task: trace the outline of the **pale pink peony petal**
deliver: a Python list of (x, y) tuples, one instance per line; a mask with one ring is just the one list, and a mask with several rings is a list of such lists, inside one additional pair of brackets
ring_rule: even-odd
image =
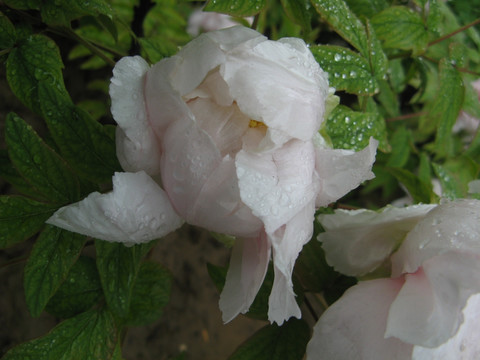
[(369, 145), (361, 151), (357, 152), (348, 150), (316, 148), (316, 169), (321, 183), (319, 192), (317, 197), (316, 206), (319, 207), (325, 206), (337, 200), (360, 185), (363, 181), (371, 179), (375, 176), (371, 170), (373, 164), (375, 160), (376, 151), (378, 144), (377, 140), (370, 138)]
[(471, 295), (480, 291), (480, 256), (452, 252), (437, 256), (425, 262), (423, 266), (415, 274), (405, 274), (405, 283), (391, 307), (388, 319), (386, 336), (393, 336), (411, 344), (427, 347), (437, 347), (454, 335), (462, 321), (462, 310), (467, 300)]
[(82, 201), (61, 208), (46, 222), (71, 231), (76, 232), (99, 239), (115, 242), (120, 242), (131, 245), (145, 242), (162, 237), (181, 226), (183, 222), (173, 210), (168, 198), (163, 190), (144, 172), (135, 173), (116, 173), (113, 179), (113, 191), (106, 194), (101, 194), (97, 192), (92, 193)]
[(328, 89), (326, 74), (322, 71), (306, 46), (301, 40), (297, 41), (290, 40), (282, 42), (265, 41), (258, 43), (252, 48), (250, 43), (243, 44), (227, 54), (227, 62), (220, 67), (220, 73), (229, 86), (231, 95), (237, 103), (242, 112), (252, 119), (265, 123), (268, 127), (266, 141), (279, 146), (293, 137), (307, 142), (319, 128), (323, 117)]
[(438, 206), (434, 209), (421, 221), (416, 226), (408, 235), (400, 248), (392, 257), (392, 266), (393, 276), (398, 276), (402, 273), (413, 273), (428, 259), (447, 252), (460, 250), (474, 254), (480, 254), (480, 223), (479, 219), (480, 209), (480, 201), (472, 199), (460, 199), (447, 202)]
[(398, 293), (403, 283), (402, 279), (379, 279), (361, 282), (347, 290), (340, 299), (327, 309), (315, 326), (312, 338), (307, 347), (307, 360), (381, 360), (392, 359), (405, 360), (410, 359), (413, 346), (392, 338), (385, 339), (384, 335), (387, 317), (390, 305)]
[(152, 175), (158, 174), (160, 170), (160, 147), (154, 133), (153, 133), (147, 118), (144, 96), (144, 85), (145, 75), (149, 68), (148, 64), (139, 56), (133, 57), (124, 57), (115, 65), (109, 91), (112, 101), (111, 111), (114, 118), (118, 125), (116, 140), (117, 156), (123, 168), (127, 171), (135, 172), (141, 170), (143, 170)]
[(265, 275), (267, 271), (270, 258), (270, 245), (265, 233), (261, 233), (257, 238), (252, 238), (244, 239), (238, 238), (235, 242), (227, 275), (225, 284), (220, 297), (220, 308), (222, 312), (222, 318), (224, 322), (229, 322), (239, 314), (247, 312), (263, 282)]
[(449, 359), (460, 360), (473, 360), (479, 358), (480, 354), (479, 328), (480, 320), (480, 293), (470, 297), (465, 308), (463, 310), (463, 315), (464, 321), (455, 335), (446, 342), (435, 348), (428, 348), (417, 346), (414, 347), (412, 360), (445, 360)]
[(319, 215), (318, 220), (326, 231), (318, 235), (318, 240), (322, 242), (328, 264), (332, 266), (338, 271), (346, 275), (357, 276), (363, 275), (374, 270), (388, 258), (407, 234), (435, 205), (415, 205), (404, 208), (387, 207), (379, 212), (364, 209), (358, 210), (336, 210), (334, 214), (327, 214)]
[(310, 240), (313, 232), (312, 226), (314, 214), (314, 200), (312, 199), (307, 205), (282, 227), (273, 233), (267, 233), (271, 241), (273, 250), (274, 281), (269, 300), (269, 304), (268, 317), (271, 322), (275, 322), (280, 325), (286, 320), (292, 316), (297, 318), (301, 318), (301, 312), (295, 299), (295, 295), (293, 289), (292, 276), (294, 265), (299, 253), (304, 245)]

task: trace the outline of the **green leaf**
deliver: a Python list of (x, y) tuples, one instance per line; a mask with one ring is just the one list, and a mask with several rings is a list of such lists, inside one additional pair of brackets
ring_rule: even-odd
[(463, 104), (464, 94), (464, 87), (462, 79), (457, 69), (445, 59), (441, 59), (439, 67), (440, 73), (440, 85), (436, 95), (427, 115), (421, 118), (420, 123), (420, 130), (424, 132), (429, 131), (436, 126), (435, 152), (439, 156), (444, 157), (453, 153), (452, 128), (455, 123)]
[(396, 117), (400, 115), (400, 107), (397, 95), (393, 90), (389, 83), (384, 80), (378, 80), (379, 90), (380, 90), (376, 97), (382, 106), (382, 108), (388, 116), (392, 117)]
[[(268, 320), (268, 304), (269, 298), (273, 284), (274, 276), (273, 267), (270, 265), (264, 280), (255, 298), (248, 311), (245, 315), (253, 319)], [(210, 276), (220, 293), (222, 290), (226, 279), (227, 269), (207, 263), (207, 269)]]
[(310, 49), (315, 58), (320, 65), (322, 69), (329, 73), (329, 81), (331, 86), (335, 87), (336, 90), (344, 90), (349, 93), (361, 95), (373, 94), (378, 92), (376, 78), (372, 75), (368, 61), (360, 55), (344, 47), (328, 45), (322, 46), (311, 46)]
[(343, 0), (312, 0), (312, 3), (318, 12), (327, 23), (343, 38), (359, 51), (365, 58), (369, 57), (367, 34), (364, 26)]
[(8, 57), (6, 66), (8, 83), (14, 94), (28, 107), (39, 114), (41, 113), (40, 100), (38, 94), (38, 81), (44, 81), (50, 86), (63, 94), (67, 94), (63, 81), (63, 77), (62, 73), (63, 65), (59, 50), (55, 43), (47, 37), (42, 35), (32, 35), (19, 41), (17, 45), (10, 53)]
[(388, 172), (394, 176), (397, 180), (405, 186), (409, 193), (412, 197), (415, 203), (427, 203), (425, 204), (434, 203), (437, 201), (437, 197), (433, 192), (431, 183), (427, 184), (420, 180), (420, 178), (416, 176), (408, 170), (399, 168), (387, 168)]
[(391, 146), (391, 151), (390, 156), (387, 162), (387, 166), (392, 167), (402, 167), (406, 164), (409, 159), (411, 150), (411, 145), (413, 142), (412, 133), (404, 126), (399, 126), (391, 136), (389, 142)]
[(87, 1), (77, 0), (56, 0), (52, 1), (45, 1), (40, 8), (43, 21), (50, 25), (63, 25), (69, 27), (72, 20), (77, 19), (83, 16), (88, 15), (96, 16), (99, 15), (105, 15), (111, 17), (113, 16), (113, 12), (110, 6), (103, 0), (91, 0)]
[(140, 266), (141, 260), (152, 245), (151, 243), (138, 245), (127, 247), (121, 243), (112, 243), (96, 239), (95, 244), (97, 255), (96, 261), (106, 301), (109, 308), (115, 316), (121, 320), (127, 319), (129, 315), (133, 289)]
[(306, 346), (310, 338), (310, 330), (308, 324), (303, 320), (292, 318), (281, 326), (273, 325), (267, 325), (259, 330), (236, 350), (229, 358), (229, 360), (302, 360), (306, 350)]
[(4, 0), (3, 2), (9, 7), (21, 10), (36, 9), (38, 10), (41, 4), (41, 0)]
[(172, 282), (172, 276), (169, 271), (164, 268), (159, 264), (151, 262), (143, 262), (140, 267), (133, 289), (130, 306), (130, 312), (128, 317), (127, 324), (131, 326), (139, 326), (146, 325), (156, 320), (162, 315), (163, 309), (169, 302)]
[(372, 136), (379, 141), (379, 148), (386, 152), (389, 148), (386, 133), (385, 123), (383, 119), (379, 114), (371, 112), (356, 112), (345, 106), (339, 105), (333, 110), (326, 123), (327, 132), (333, 142), (334, 148), (360, 150), (364, 148), (368, 145), (370, 136)]
[(442, 188), (442, 197), (452, 199), (468, 197), (468, 183), (478, 178), (480, 168), (480, 164), (467, 156), (463, 155), (457, 158), (448, 160), (443, 165), (432, 163), (435, 174), (440, 181)]
[(42, 101), (42, 110), (50, 132), (60, 150), (62, 155), (72, 168), (89, 180), (96, 182), (109, 182), (115, 171), (121, 171), (121, 167), (117, 160), (114, 134), (113, 130), (93, 120), (87, 112), (74, 105), (66, 98), (46, 84), (39, 83), (39, 94)]
[(43, 227), (45, 222), (53, 213), (57, 207), (39, 202), (20, 196), (0, 196), (0, 248), (5, 248), (25, 240), (37, 233)]
[(301, 26), (304, 32), (309, 33), (312, 31), (311, 25), (310, 0), (281, 0), (282, 5), (288, 17), (295, 23)]
[(386, 0), (345, 0), (350, 9), (359, 17), (364, 16), (370, 18), (377, 13), (383, 10), (389, 6), (389, 2)]
[(377, 37), (375, 32), (369, 20), (366, 20), (366, 26), (368, 42), (368, 56), (371, 72), (376, 79), (385, 81), (388, 67), (388, 61), (380, 42)]
[(204, 11), (209, 11), (223, 13), (228, 14), (233, 16), (244, 17), (256, 15), (258, 13), (264, 8), (266, 4), (266, 0), (237, 0), (233, 1), (229, 0), (209, 0), (204, 8)]
[(385, 48), (395, 49), (412, 50), (414, 54), (419, 54), (425, 51), (428, 40), (428, 34), (422, 19), (420, 15), (412, 10), (404, 6), (392, 6), (373, 16), (371, 20), (378, 38), (382, 40)]
[(16, 33), (15, 28), (7, 16), (5, 16), (1, 11), (0, 14), (0, 50), (3, 49), (7, 49), (13, 47), (16, 41)]
[(464, 81), (465, 89), (465, 94), (463, 106), (463, 110), (469, 114), (476, 118), (480, 118), (480, 103), (478, 93), (473, 87), (469, 81), (467, 80), (468, 81)]
[(34, 188), (54, 202), (61, 204), (70, 203), (79, 199), (79, 184), (77, 179), (67, 166), (63, 159), (49, 147), (42, 140), (28, 124), (15, 114), (11, 113), (7, 117), (5, 128), (5, 138), (11, 160), (18, 171), (25, 179), (31, 183)]
[(91, 310), (75, 317), (64, 321), (57, 326), (47, 335), (20, 345), (8, 351), (2, 360), (25, 360), (29, 359), (42, 360), (75, 360), (98, 359), (107, 360), (112, 359), (118, 341), (117, 334), (113, 317), (108, 311), (102, 310)]
[(45, 309), (48, 313), (60, 318), (69, 318), (86, 311), (96, 304), (103, 294), (99, 276), (94, 259), (86, 256), (80, 256), (69, 272), (67, 276), (53, 297), (51, 297)]
[(24, 283), (26, 302), (30, 312), (34, 317), (39, 316), (44, 309), (49, 300), (60, 286), (67, 276), (70, 269), (76, 261), (83, 247), (86, 240), (85, 236), (69, 232), (53, 226), (47, 226), (36, 241), (25, 267)]

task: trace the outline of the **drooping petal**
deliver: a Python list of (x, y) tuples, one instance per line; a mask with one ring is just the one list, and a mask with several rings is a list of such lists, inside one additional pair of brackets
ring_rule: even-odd
[(268, 317), (271, 322), (275, 322), (280, 325), (286, 320), (291, 317), (301, 318), (301, 312), (295, 299), (295, 294), (293, 288), (292, 277), (294, 265), (299, 253), (304, 245), (310, 240), (313, 232), (314, 200), (312, 199), (305, 207), (283, 226), (273, 233), (267, 233), (271, 241), (273, 250), (274, 281), (269, 300), (269, 304)]
[(242, 44), (227, 54), (227, 61), (220, 68), (220, 73), (229, 86), (231, 95), (237, 103), (242, 112), (252, 119), (263, 122), (268, 126), (267, 139), (278, 146), (292, 138), (308, 141), (319, 128), (323, 117), (328, 90), (328, 84), (326, 74), (322, 71), (306, 46), (301, 40), (297, 41), (291, 40), (282, 42), (264, 41), (256, 44), (253, 49), (249, 43)]
[(116, 173), (113, 178), (113, 192), (102, 194), (96, 192), (92, 193), (82, 201), (61, 208), (46, 222), (68, 230), (104, 240), (129, 244), (143, 243), (163, 236), (180, 227), (183, 222), (174, 211), (166, 194), (144, 171), (135, 173)]
[(326, 231), (318, 235), (318, 240), (322, 242), (328, 264), (332, 266), (338, 271), (344, 274), (354, 276), (360, 276), (372, 271), (386, 260), (406, 235), (429, 211), (437, 205), (414, 205), (405, 208), (387, 207), (380, 212), (362, 209), (349, 211), (340, 209), (333, 214), (325, 214), (319, 215), (318, 220)]
[(363, 181), (371, 179), (375, 176), (371, 170), (373, 164), (375, 160), (376, 151), (378, 144), (377, 140), (370, 138), (369, 145), (359, 152), (355, 152), (347, 150), (316, 148), (316, 169), (321, 182), (320, 191), (317, 197), (316, 206), (319, 207), (325, 206), (337, 200), (360, 185)]
[(448, 359), (463, 360), (472, 360), (477, 358), (480, 353), (480, 342), (478, 338), (478, 328), (480, 321), (480, 293), (470, 297), (463, 311), (463, 315), (464, 321), (455, 335), (446, 342), (435, 348), (430, 348), (415, 346), (413, 352), (412, 360), (444, 360)]
[(261, 233), (257, 238), (244, 239), (240, 238), (236, 239), (232, 254), (229, 268), (227, 274), (225, 285), (221, 294), (219, 303), (222, 314), (222, 318), (225, 323), (230, 321), (241, 313), (246, 313), (253, 302), (257, 293), (261, 286), (268, 268), (268, 264), (270, 259), (270, 245), (265, 233)]
[(480, 292), (480, 256), (476, 256), (452, 252), (437, 256), (425, 262), (423, 266), (415, 274), (405, 274), (405, 283), (391, 307), (388, 319), (386, 336), (393, 336), (411, 344), (427, 347), (437, 347), (454, 335), (462, 321), (462, 310), (468, 298), (473, 294)]
[(432, 257), (452, 251), (463, 251), (473, 254), (480, 254), (480, 223), (479, 219), (480, 209), (480, 201), (472, 199), (459, 199), (439, 205), (433, 210), (421, 221), (409, 233), (399, 250), (392, 257), (392, 266), (393, 276), (398, 276), (402, 273), (413, 273), (427, 260)]
[(392, 359), (405, 360), (410, 359), (413, 346), (406, 344), (395, 338), (384, 339), (386, 321), (390, 305), (398, 293), (403, 283), (402, 279), (379, 279), (361, 282), (347, 290), (340, 299), (327, 309), (315, 326), (312, 338), (307, 347), (307, 360), (379, 360)]
[(145, 103), (144, 92), (144, 87), (145, 75), (149, 68), (148, 64), (139, 56), (133, 57), (124, 57), (118, 62), (113, 70), (113, 75), (109, 90), (112, 101), (111, 111), (114, 118), (118, 125), (117, 130), (117, 137), (116, 141), (117, 155), (124, 170), (134, 172), (143, 170), (152, 175), (158, 174), (160, 165), (160, 157), (161, 149), (148, 121)]

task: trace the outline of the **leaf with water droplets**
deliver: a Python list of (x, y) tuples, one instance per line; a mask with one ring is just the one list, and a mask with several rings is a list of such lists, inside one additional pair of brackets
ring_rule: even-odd
[(121, 243), (112, 243), (100, 240), (96, 240), (95, 245), (97, 256), (97, 265), (106, 301), (109, 308), (116, 317), (123, 320), (127, 319), (129, 315), (133, 289), (139, 269), (142, 257), (146, 254), (154, 242), (128, 247)]
[(8, 83), (13, 92), (24, 104), (37, 113), (41, 114), (40, 101), (38, 94), (38, 85), (39, 81), (44, 81), (51, 87), (64, 94), (68, 94), (64, 85), (62, 71), (63, 65), (59, 50), (55, 43), (47, 37), (42, 35), (31, 35), (18, 42), (16, 47), (11, 51), (8, 57), (6, 66)]
[(49, 333), (42, 337), (22, 344), (9, 350), (2, 360), (26, 360), (28, 359), (45, 360), (100, 359), (105, 360), (111, 359), (117, 347), (119, 340), (117, 337), (118, 331), (116, 328), (113, 316), (106, 309), (99, 309), (86, 312), (64, 321), (59, 324)]
[(229, 357), (229, 360), (270, 360), (274, 359), (291, 360), (299, 360), (303, 359), (306, 350), (306, 346), (310, 338), (310, 329), (306, 322), (302, 319), (291, 318), (281, 326), (274, 324), (267, 325), (259, 330), (245, 342), (237, 348), (235, 352)]
[(14, 113), (10, 113), (7, 117), (5, 128), (5, 138), (7, 145), (10, 158), (13, 164), (20, 174), (39, 192), (51, 201), (58, 204), (64, 204), (73, 202), (79, 199), (79, 183), (76, 177), (70, 170), (63, 159), (49, 147), (42, 140), (28, 124)]
[(315, 58), (322, 68), (324, 70), (329, 73), (329, 83), (337, 90), (344, 90), (350, 93), (360, 95), (374, 94), (377, 89), (377, 81), (370, 71), (368, 62), (363, 56), (344, 47), (327, 45), (325, 46), (311, 46), (310, 49)]
[(303, 30), (307, 34), (312, 31), (311, 24), (310, 0), (281, 0), (282, 5), (288, 17), (295, 23), (301, 26)]
[(86, 15), (96, 16), (101, 15), (112, 18), (113, 14), (113, 11), (109, 4), (102, 0), (91, 0), (87, 1), (81, 0), (57, 0), (44, 2), (40, 8), (42, 19), (46, 24), (53, 25), (59, 25), (70, 26), (71, 21)]
[(159, 264), (152, 262), (145, 262), (141, 264), (133, 287), (129, 314), (127, 324), (131, 326), (139, 326), (146, 325), (158, 319), (161, 315), (166, 304), (169, 302), (172, 282), (172, 276), (169, 271)]
[(20, 196), (0, 196), (0, 248), (5, 248), (23, 241), (37, 233), (43, 227), (45, 222), (58, 207), (39, 202)]
[(359, 17), (365, 17), (370, 18), (377, 13), (385, 9), (389, 6), (389, 1), (385, 0), (345, 0), (350, 9)]
[(399, 182), (403, 184), (408, 191), (408, 193), (412, 196), (414, 203), (423, 203), (427, 204), (436, 202), (438, 197), (433, 191), (432, 184), (423, 182), (420, 178), (411, 172), (405, 169), (399, 168), (387, 168), (387, 171), (396, 178)]
[(377, 35), (383, 42), (384, 48), (395, 49), (412, 50), (414, 55), (422, 53), (426, 50), (426, 46), (428, 42), (428, 34), (425, 28), (425, 25), (420, 15), (412, 10), (404, 6), (392, 6), (372, 17), (371, 21)]
[(440, 84), (432, 103), (427, 107), (428, 113), (420, 119), (420, 131), (424, 133), (430, 133), (436, 130), (436, 136), (434, 149), (437, 155), (444, 157), (454, 153), (453, 145), (452, 130), (462, 106), (464, 98), (464, 87), (462, 77), (456, 68), (446, 59), (442, 59), (439, 66), (440, 74), (439, 72)]
[(343, 38), (358, 50), (366, 58), (368, 58), (368, 41), (365, 27), (362, 23), (343, 0), (312, 0), (312, 3), (318, 12), (327, 23)]
[(89, 309), (96, 304), (103, 294), (96, 264), (93, 258), (86, 256), (80, 256), (70, 270), (67, 276), (53, 297), (49, 301), (45, 309), (49, 313), (55, 316), (63, 319), (72, 317)]
[(369, 20), (366, 20), (366, 26), (368, 41), (368, 58), (371, 72), (376, 79), (381, 80), (385, 80), (388, 67), (388, 61), (386, 56), (372, 26)]
[(86, 240), (85, 236), (73, 233), (48, 225), (38, 238), (33, 248), (25, 267), (24, 281), (25, 295), (27, 306), (33, 317), (39, 316), (50, 299), (60, 286), (80, 254)]
[(15, 44), (16, 38), (16, 33), (15, 28), (7, 16), (5, 16), (1, 11), (0, 13), (0, 50), (2, 49), (6, 49), (10, 48)]
[(468, 183), (476, 179), (480, 170), (480, 165), (470, 157), (465, 154), (454, 159), (449, 159), (443, 164), (432, 163), (435, 174), (440, 181), (442, 189), (442, 196), (449, 199), (464, 198), (468, 196)]
[(204, 11), (208, 11), (228, 14), (234, 16), (243, 17), (252, 16), (257, 14), (264, 8), (266, 4), (266, 0), (209, 0), (204, 8)]
[(371, 112), (356, 112), (345, 106), (340, 105), (333, 110), (326, 123), (326, 130), (332, 141), (334, 148), (341, 149), (350, 149), (358, 151), (368, 146), (370, 137), (373, 137), (379, 141), (379, 150), (388, 151), (389, 147), (387, 139), (385, 122), (379, 114)]
[(39, 96), (42, 101), (41, 108), (51, 134), (60, 150), (62, 155), (72, 168), (89, 180), (96, 182), (109, 182), (115, 171), (122, 171), (116, 155), (114, 128), (102, 125), (94, 120), (87, 112), (72, 104), (71, 100), (44, 83), (39, 83)]

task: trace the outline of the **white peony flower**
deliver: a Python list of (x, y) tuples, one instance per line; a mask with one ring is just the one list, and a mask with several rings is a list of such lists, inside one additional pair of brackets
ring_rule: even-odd
[[(328, 263), (352, 275), (361, 275), (373, 270), (381, 263), (390, 259), (392, 267), (392, 278), (362, 281), (346, 291), (344, 295), (323, 314), (316, 326), (307, 350), (309, 360), (324, 358), (333, 359), (422, 359), (474, 359), (479, 355), (478, 336), (478, 323), (465, 321), (462, 313), (478, 315), (480, 311), (478, 296), (480, 289), (480, 201), (461, 199), (436, 206), (428, 205), (418, 205), (402, 209), (388, 208), (379, 213), (367, 211), (340, 212), (330, 215), (323, 215), (320, 220), (327, 231), (318, 238), (323, 241)], [(464, 307), (470, 297), (469, 306)]]
[(183, 220), (215, 232), (237, 237), (225, 285), (220, 301), (224, 321), (229, 321), (239, 314), (248, 311), (263, 280), (272, 254), (275, 278), (269, 302), (269, 319), (280, 324), (291, 316), (301, 316), (293, 290), (291, 275), (298, 253), (312, 235), (315, 206), (325, 206), (372, 177), (371, 167), (375, 157), (377, 141), (372, 139), (369, 146), (360, 152), (330, 149), (316, 146), (313, 141), (323, 120), (326, 99), (329, 91), (327, 78), (302, 40), (293, 38), (270, 41), (256, 31), (241, 26), (203, 34), (188, 44), (175, 56), (165, 59), (151, 67), (140, 57), (125, 57), (117, 63), (111, 83), (112, 113), (117, 123), (117, 155), (126, 174), (115, 174), (113, 192), (106, 194), (95, 193), (78, 203), (63, 208), (56, 212), (48, 222), (67, 229), (109, 241), (132, 243), (148, 241), (162, 236), (177, 228)]

